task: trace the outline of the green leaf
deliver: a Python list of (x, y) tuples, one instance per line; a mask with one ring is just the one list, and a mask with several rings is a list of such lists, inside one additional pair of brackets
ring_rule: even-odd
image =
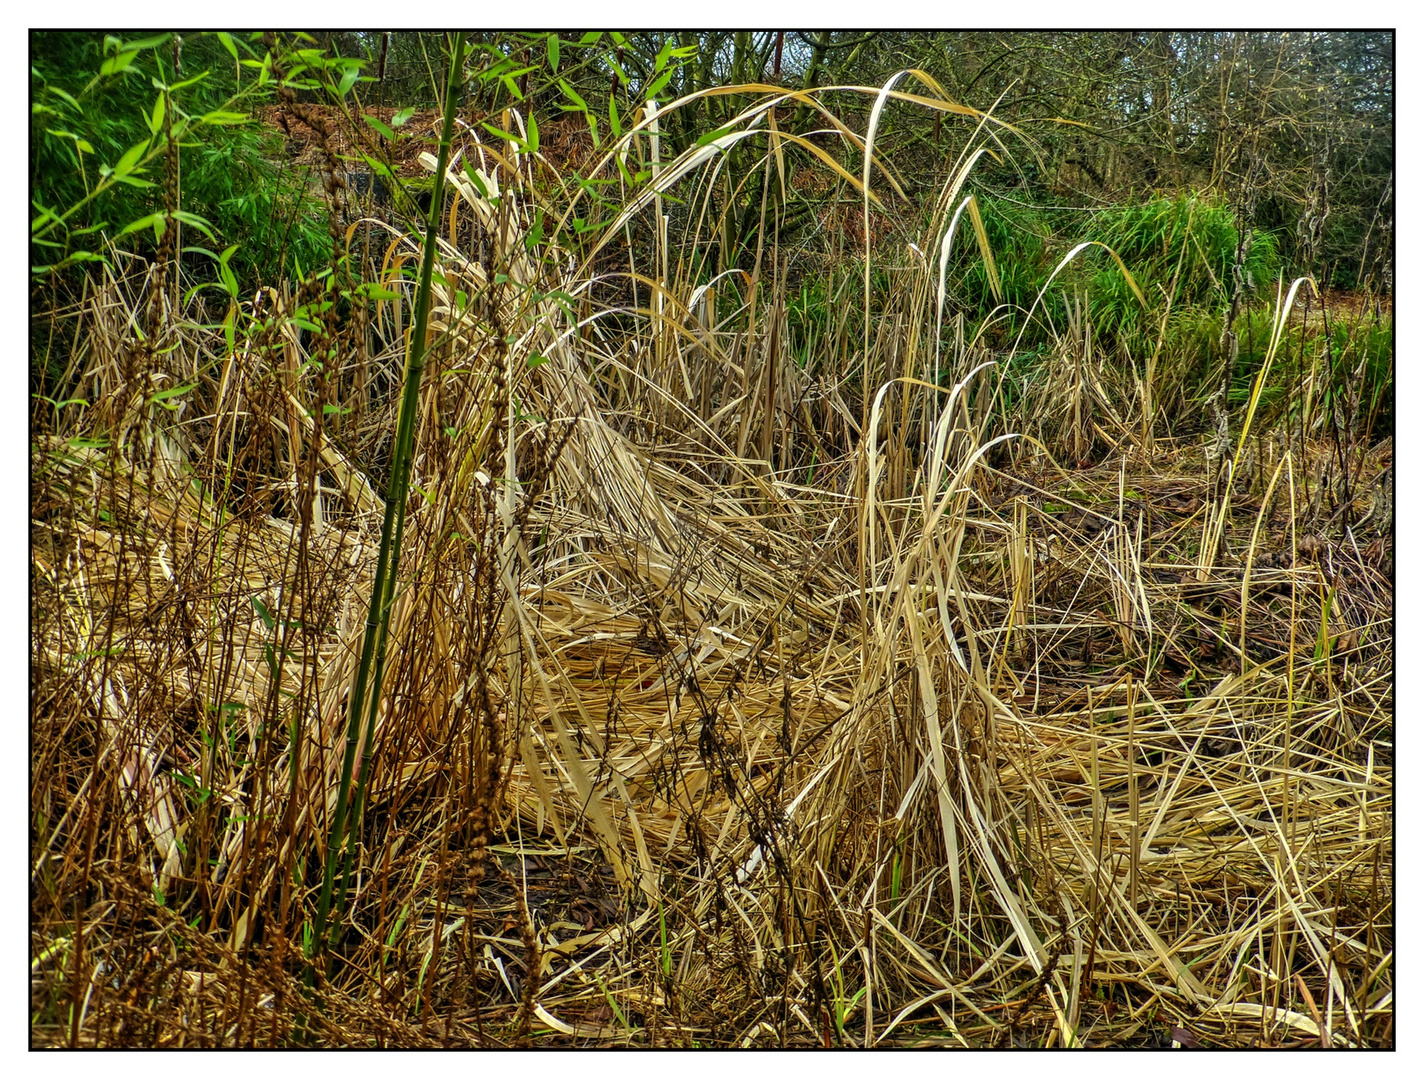
[(513, 142), (519, 150), (523, 150), (527, 148), (527, 141), (516, 134), (501, 129), (487, 122), (482, 122), (481, 126), (498, 138)]
[(217, 239), (209, 222), (200, 216), (190, 212), (176, 209), (170, 212), (169, 217), (196, 228), (209, 238), (215, 241)]
[(140, 51), (152, 48), (157, 48), (167, 43), (172, 37), (172, 33), (165, 33), (125, 43), (121, 47), (121, 51)]
[(528, 133), (527, 140), (529, 153), (537, 153), (539, 148), (539, 139), (538, 126), (535, 117), (531, 114), (528, 119), (527, 124), (527, 129)]
[(736, 125), (729, 125), (703, 134), (698, 137), (696, 141), (696, 146), (701, 147), (709, 144), (733, 131)]
[(235, 44), (230, 34), (219, 30), (216, 34), (219, 41), (223, 46), (232, 56), (235, 61), (241, 61)]
[(79, 102), (70, 94), (61, 88), (54, 86), (49, 86), (45, 88), (53, 93), (76, 110), (82, 110)]
[(368, 166), (375, 175), (388, 178), (394, 176), (394, 174), (388, 165), (378, 159), (366, 155), (362, 155), (362, 159)]
[(47, 402), (57, 409), (60, 410), (70, 405), (78, 405), (82, 407), (88, 407), (89, 403), (86, 399), (79, 398), (60, 401), (43, 395), (36, 394), (33, 395), (36, 399), (43, 400)]
[(216, 126), (235, 126), (249, 122), (250, 118), (247, 114), (233, 111), (215, 110), (197, 118), (198, 123)]
[(363, 120), (379, 134), (393, 142), (397, 140), (397, 136), (393, 130), (377, 118), (368, 114), (363, 114)]
[[(260, 619), (269, 630), (275, 629), (276, 621), (261, 600), (254, 595), (251, 600), (253, 606)], [(275, 664), (271, 665), (275, 668)]]
[(360, 76), (359, 69), (352, 67), (345, 71), (341, 79), (337, 89), (337, 97), (343, 99)]
[(94, 153), (92, 145), (88, 141), (73, 133), (63, 129), (46, 129), (46, 134), (60, 138), (65, 138), (73, 140), (78, 150), (87, 153)]
[(210, 72), (204, 71), (188, 79), (179, 82), (168, 87), (170, 94), (186, 88), (204, 81), (208, 78)]
[(129, 148), (121, 158), (113, 170), (116, 179), (120, 179), (132, 172), (139, 161), (148, 149), (150, 144), (148, 140), (144, 140)]
[(578, 44), (583, 47), (586, 47), (597, 43), (602, 36), (602, 32), (589, 31), (585, 33), (581, 38)]
[(672, 55), (672, 51), (675, 46), (674, 39), (670, 38), (664, 42), (657, 55), (655, 61), (655, 73), (661, 73), (664, 69)]
[(391, 128), (399, 128), (409, 121), (416, 111), (414, 106), (410, 106), (398, 112), (392, 117)]
[(644, 92), (644, 96), (650, 99), (654, 98), (667, 84), (676, 70), (676, 68), (668, 68), (649, 85)]
[(237, 245), (231, 245), (219, 257), (219, 273), (224, 289), (234, 301), (238, 296), (238, 284), (235, 276), (229, 265), (229, 261), (232, 255), (237, 249)]
[(100, 70), (100, 75), (111, 76), (123, 73), (129, 69), (137, 57), (137, 51), (127, 51), (109, 58), (102, 63)]
[(66, 266), (72, 263), (85, 262), (95, 262), (106, 263), (106, 259), (101, 255), (86, 251), (74, 251), (59, 263), (55, 264), (36, 266), (31, 267), (31, 274), (36, 276), (43, 275), (60, 267)]
[[(487, 199), (489, 198), (489, 192), (486, 184), (477, 173), (467, 158), (464, 164), (464, 170), (468, 179), (481, 197)], [(35, 226), (32, 223), (32, 231)], [(39, 219), (36, 219), (37, 224)]]
[(565, 80), (561, 78), (558, 83), (560, 90), (573, 104), (576, 109), (583, 112), (588, 112), (588, 106), (584, 100)]
[(622, 133), (621, 128), (621, 120), (615, 99), (610, 95), (609, 100), (609, 116), (611, 129), (615, 139), (620, 138)]
[(158, 133), (162, 129), (166, 108), (166, 98), (164, 94), (160, 93), (155, 100), (151, 115), (148, 120), (149, 129), (152, 135), (156, 137)]
[(548, 40), (548, 57), (552, 71), (557, 72), (559, 64), (559, 49), (560, 43), (557, 33), (550, 33)]
[(159, 392), (153, 396), (150, 400), (155, 403), (165, 401), (174, 397), (180, 396), (191, 391), (196, 387), (196, 383), (175, 386)]
[(118, 234), (119, 237), (147, 228), (152, 227), (154, 231), (156, 240), (161, 238), (166, 228), (166, 213), (160, 210), (130, 223), (123, 227)]

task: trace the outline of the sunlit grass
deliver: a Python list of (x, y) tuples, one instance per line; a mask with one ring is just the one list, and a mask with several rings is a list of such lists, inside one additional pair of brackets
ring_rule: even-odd
[[(149, 309), (143, 267), (95, 275), (94, 300), (66, 325), (86, 343), (70, 396), (39, 411), (33, 487), (32, 1038), (75, 1045), (502, 1045), (521, 1039), (649, 1045), (895, 1045), (926, 1022), (963, 1046), (1131, 1044), (1177, 1025), (1212, 1043), (1376, 1045), (1392, 1040), (1392, 511), (1383, 507), (1388, 452), (1368, 436), (1393, 386), (1386, 332), (1365, 322), (1292, 336), (1289, 301), (1243, 314), (1241, 379), (1259, 374), (1252, 328), (1268, 317), (1281, 333), (1223, 455), (1212, 427), (1211, 278), (1230, 239), (1218, 209), (1179, 201), (1097, 223), (1061, 251), (1012, 240), (991, 199), (971, 202), (978, 151), (1013, 136), (914, 75), (863, 99), (942, 111), (965, 125), (963, 151), (919, 208), (898, 194), (893, 168), (815, 93), (746, 86), (735, 122), (676, 154), (662, 139), (670, 115), (707, 95), (626, 117), (582, 185), (556, 175), (522, 112), (455, 140), (435, 246), (391, 224), (346, 313), (310, 278), (274, 307), (237, 300), (231, 332), (172, 310), (145, 351), (131, 331)], [(797, 281), (780, 239), (781, 176), (812, 167), (857, 208), (863, 241)], [(361, 716), (383, 517), (406, 515), (391, 572), (385, 672)], [(428, 341), (409, 349), (422, 257), (431, 267)], [(830, 134), (812, 143), (772, 125), (799, 104)], [(754, 245), (727, 242), (747, 205), (755, 207)], [(350, 817), (349, 870), (335, 879), (342, 819)], [(923, 212), (920, 232), (902, 236), (892, 221)], [(1177, 282), (1174, 315), (1156, 286)]]

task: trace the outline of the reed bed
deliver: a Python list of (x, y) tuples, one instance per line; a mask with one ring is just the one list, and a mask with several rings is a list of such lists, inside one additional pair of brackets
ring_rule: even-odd
[[(869, 133), (855, 134), (816, 95), (754, 86), (738, 123), (666, 161), (649, 108), (594, 174), (616, 178), (621, 154), (654, 177), (596, 232), (572, 233), (579, 193), (551, 184), (537, 153), (465, 131), (446, 178), (411, 497), (375, 724), (359, 731), (359, 801), (330, 954), (312, 936), (371, 589), (419, 238), (366, 220), (375, 289), (347, 310), (311, 283), (235, 304), (222, 323), (169, 296), (162, 266), (96, 274), (71, 311), (41, 313), (73, 334), (69, 400), (39, 419), (32, 458), (32, 1039), (41, 1045), (1391, 1045), (1393, 1038), (1392, 510), (1387, 446), (1360, 447), (1350, 506), (1331, 510), (1331, 451), (1314, 428), (1263, 443), (1253, 458), (1208, 437), (1153, 438), (1158, 402), (1095, 355), (1075, 314), (1061, 336), (1051, 380), (1015, 390), (1005, 357), (946, 302), (941, 254), (961, 227), (990, 256), (966, 183), (982, 151), (1013, 135), (920, 77), (915, 91), (868, 88)], [(787, 313), (789, 262), (774, 239), (786, 155), (809, 162), (871, 209), (897, 199), (894, 172), (873, 151), (883, 107), (937, 108), (967, 123), (965, 151), (930, 206), (929, 242), (890, 256), (794, 351)], [(718, 230), (716, 191), (761, 178), (765, 248), (700, 280), (691, 253)], [(814, 143), (776, 128), (777, 105), (825, 116)]]

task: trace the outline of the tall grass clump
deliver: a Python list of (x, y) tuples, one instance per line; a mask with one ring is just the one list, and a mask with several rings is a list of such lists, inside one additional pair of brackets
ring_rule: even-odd
[[(419, 162), (435, 182), (422, 233), (374, 216), (365, 259), (337, 213), (336, 151), (323, 160), (330, 256), (322, 269), (248, 294), (109, 247), (74, 309), (35, 309), (36, 339), (71, 340), (64, 400), (35, 400), (32, 503), (31, 1036), (49, 1045), (1167, 1045), (1390, 1045), (1393, 1039), (1392, 632), (1383, 451), (1361, 435), (1321, 487), (1329, 364), (1290, 368), (1289, 301), (1278, 303), (1263, 371), (1306, 380), (1305, 433), (1244, 450), (1286, 423), (1258, 380), (1225, 450), (1157, 432), (1142, 370), (1105, 356), (1083, 280), (1100, 250), (1152, 311), (1132, 264), (1086, 239), (1044, 257), (1029, 289), (975, 187), (978, 163), (1023, 133), (953, 99), (928, 72), (904, 71), (882, 87), (721, 87), (597, 114), (579, 172), (553, 159), (552, 120), (508, 90), (523, 65), (577, 113), (558, 72), (618, 49), (594, 35), (512, 37), (504, 49), (450, 40), (446, 108), (463, 78), (483, 112), (452, 118)], [(861, 222), (821, 277), (796, 276), (780, 222), (807, 170)], [(923, 208), (912, 205), (876, 139), (897, 110), (931, 110), (962, 130)], [(346, 71), (269, 37), (260, 48), (284, 106), (323, 120), (296, 91), (340, 101)], [(990, 308), (961, 289), (975, 259)], [(1349, 342), (1356, 364), (1378, 346), (1363, 327)], [(700, 117), (726, 103), (727, 120), (700, 134)], [(204, 291), (222, 297), (222, 319), (197, 308)]]
[[(1275, 241), (1269, 233), (1247, 230), (1245, 234), (1228, 207), (1201, 195), (1185, 195), (1174, 199), (1156, 198), (1143, 205), (1112, 208), (1094, 215), (1090, 233), (1118, 252), (1154, 297), (1154, 304), (1164, 302), (1178, 310), (1216, 310), (1230, 304), (1239, 287), (1249, 297), (1263, 295), (1274, 286), (1278, 263)], [(1093, 317), (1104, 343), (1137, 357), (1149, 353), (1158, 326), (1149, 311), (1144, 311), (1122, 285), (1122, 278), (1111, 265), (1101, 265), (1092, 276)]]

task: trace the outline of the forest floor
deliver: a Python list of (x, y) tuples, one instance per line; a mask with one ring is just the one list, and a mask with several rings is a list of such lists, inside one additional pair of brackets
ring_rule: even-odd
[[(1030, 591), (1015, 620), (1006, 609), (983, 621), (986, 677), (1016, 721), (1000, 724), (999, 782), (1010, 801), (1046, 784), (1080, 828), (1123, 856), (1132, 816), (1148, 857), (1118, 861), (1110, 876), (1135, 896), (1117, 900), (1191, 961), (1176, 985), (1120, 945), (1099, 949), (1081, 923), (1076, 946), (1058, 945), (1052, 962), (1083, 987), (1073, 991), (1076, 1038), (1085, 1045), (1319, 1045), (1323, 1020), (1300, 1010), (1261, 1011), (1283, 985), (1260, 973), (1234, 988), (1222, 982), (1235, 944), (1266, 926), (1280, 865), (1268, 857), (1277, 814), (1299, 832), (1293, 857), (1316, 867), (1306, 893), (1333, 877), (1334, 920), (1332, 952), (1355, 1010), (1340, 1036), (1352, 1042), (1393, 1007), (1369, 976), (1391, 933), (1368, 909), (1392, 889), (1393, 545), (1380, 483), (1392, 451), (1383, 443), (1362, 468), (1348, 532), (1317, 509), (1318, 531), (1295, 530), (1285, 501), (1261, 499), (1276, 463), (1260, 462), (1232, 499), (1217, 558), (1204, 570), (1199, 553), (1225, 495), (1197, 446), (1160, 443), (1152, 466), (1124, 459), (1065, 474), (1033, 455), (983, 472), (975, 490), (983, 522), (1016, 530), (1032, 554)], [(663, 900), (651, 907), (621, 887), (597, 830), (575, 822), (552, 828), (540, 805), (539, 778), (517, 763), (509, 780), (505, 824), (481, 881), (464, 893), (447, 885), (468, 863), (436, 835), (409, 841), (435, 861), (419, 892), (405, 896), (403, 922), (421, 931), (391, 956), (376, 997), (368, 996), (369, 956), (333, 976), (343, 1002), (319, 1041), (413, 1045), (501, 1045), (519, 1006), (524, 952), (516, 892), (522, 892), (540, 942), (540, 984), (530, 1037), (552, 1045), (1042, 1045), (1058, 1039), (1063, 1005), (1029, 983), (986, 982), (978, 951), (917, 956), (912, 920), (901, 911), (865, 939), (881, 950), (879, 984), (835, 1023), (800, 971), (750, 1013), (731, 985), (681, 980), (698, 948), (713, 966), (751, 964), (752, 956), (718, 956), (695, 898), (715, 878), (718, 891), (756, 890), (757, 883), (679, 852), (677, 813), (657, 785), (638, 782), (632, 759), (672, 753), (686, 775), (710, 766), (699, 737), (669, 742), (669, 731), (697, 723), (701, 695), (685, 693), (675, 648), (698, 641), (696, 629), (665, 611), (661, 627), (636, 612), (571, 613), (550, 595), (541, 616), (584, 714), (604, 720), (585, 753), (621, 762), (635, 818), (664, 878)], [(789, 763), (775, 747), (785, 715), (798, 717), (791, 746), (806, 743), (805, 723), (853, 697), (857, 635), (813, 618), (747, 665), (707, 663), (697, 675), (707, 698), (733, 687), (743, 716), (749, 786)], [(148, 951), (149, 980), (96, 980), (88, 1008), (128, 1017), (129, 1031), (155, 1045), (209, 1045), (235, 1004), (225, 936), (184, 929), (180, 952)], [(967, 584), (986, 597), (1016, 595), (1005, 560), (969, 542), (963, 554)], [(35, 961), (31, 1037), (37, 1046), (68, 1042), (70, 1026), (52, 1015), (54, 984)], [(1140, 564), (1141, 592), (1115, 615), (1110, 577), (1128, 535)], [(443, 924), (468, 958), (426, 979), (419, 945)], [(279, 1009), (292, 954), (271, 941), (245, 962), (272, 975)], [(280, 581), (285, 554), (276, 536), (247, 574)], [(1340, 999), (1318, 972), (1298, 965), (1300, 986), (1314, 1003)], [(1281, 745), (1281, 685), (1293, 680), (1294, 741)], [(1291, 646), (1291, 628), (1313, 605), (1320, 634)], [(948, 917), (943, 896), (923, 899), (920, 928)], [(1299, 791), (1278, 798), (1265, 775), (1294, 777)], [(59, 557), (36, 533), (35, 564), (43, 571)], [(935, 978), (961, 979), (953, 997), (934, 1002)], [(248, 1006), (249, 1039), (262, 1042), (262, 1010)], [(38, 957), (60, 934), (35, 924)], [(170, 757), (190, 761), (201, 751), (195, 739)], [(832, 510), (842, 496), (803, 492)], [(1085, 904), (1102, 883), (1072, 886)], [(1150, 651), (1138, 647), (1146, 616)]]

